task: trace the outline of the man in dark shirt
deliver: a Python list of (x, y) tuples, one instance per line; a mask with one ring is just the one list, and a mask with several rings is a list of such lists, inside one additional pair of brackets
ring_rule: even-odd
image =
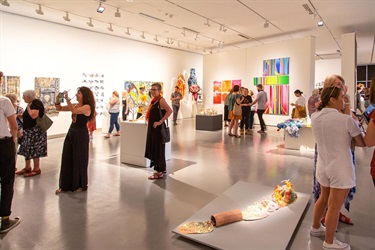
[(252, 97), (248, 95), (249, 92), (247, 88), (245, 88), (242, 93), (244, 98), (242, 102), (241, 101), (242, 111), (242, 118), (240, 124), (240, 134), (243, 135), (244, 133), (244, 125), (245, 127), (245, 134), (247, 135), (251, 135), (252, 133), (250, 126), (250, 113), (251, 109)]

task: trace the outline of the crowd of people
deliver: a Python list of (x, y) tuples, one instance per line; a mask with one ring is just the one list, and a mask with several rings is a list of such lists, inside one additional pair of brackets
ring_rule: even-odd
[[(350, 245), (335, 238), (335, 232), (339, 221), (349, 224), (353, 224), (352, 220), (340, 212), (343, 205), (349, 212), (349, 205), (355, 192), (356, 180), (354, 151), (355, 147), (371, 147), (375, 145), (375, 111), (370, 112), (366, 134), (361, 130), (358, 119), (350, 105), (350, 99), (344, 79), (337, 75), (328, 76), (321, 91), (315, 88), (307, 102), (301, 90), (294, 91), (297, 100), (291, 104), (295, 109), (292, 116), (303, 118), (310, 116), (316, 142), (313, 190), (315, 201), (313, 222), (310, 231), (311, 236), (325, 236), (322, 249), (350, 249)], [(37, 98), (34, 90), (25, 90), (22, 97), (26, 104), (25, 111), (17, 103), (17, 96), (8, 93), (5, 97), (0, 96), (0, 159), (1, 199), (0, 208), (1, 224), (0, 233), (6, 233), (20, 223), (20, 217), (10, 218), (15, 174), (30, 177), (41, 174), (40, 158), (47, 156), (47, 133), (39, 127), (36, 120), (43, 117), (45, 111), (42, 102)], [(64, 92), (65, 106), (60, 103), (59, 96), (55, 99), (56, 110), (71, 113), (71, 123), (63, 144), (59, 179), (56, 194), (63, 192), (76, 192), (87, 191), (88, 185), (89, 141), (96, 126), (95, 97), (89, 88), (83, 86), (78, 88), (75, 96), (78, 103), (72, 103), (66, 91)], [(150, 90), (152, 100), (148, 106), (144, 105), (147, 130), (145, 157), (151, 161), (150, 167), (156, 171), (147, 179), (154, 180), (162, 179), (166, 173), (165, 144), (162, 139), (161, 130), (168, 118), (173, 113), (173, 123), (177, 126), (177, 116), (182, 95), (177, 85), (171, 96), (173, 110), (162, 95), (161, 84), (153, 83)], [(257, 95), (245, 88), (235, 85), (225, 99), (224, 121), (228, 128), (228, 135), (239, 139), (244, 134), (251, 135), (254, 124), (254, 114), (257, 113), (260, 125), (259, 133), (265, 133), (266, 129), (263, 114), (266, 109), (267, 95), (260, 83), (257, 87)], [(114, 91), (110, 100), (110, 109), (111, 123), (107, 136), (109, 137), (115, 127), (119, 135), (118, 117), (121, 111), (124, 121), (129, 111), (129, 104), (125, 90), (120, 101), (118, 92)], [(368, 100), (370, 104), (375, 105), (375, 78), (370, 84)], [(23, 169), (16, 171), (16, 154), (24, 156), (26, 165)], [(375, 185), (375, 149), (371, 163), (371, 176)], [(241, 115), (235, 112), (235, 104), (241, 108)], [(0, 72), (0, 84), (4, 73)]]

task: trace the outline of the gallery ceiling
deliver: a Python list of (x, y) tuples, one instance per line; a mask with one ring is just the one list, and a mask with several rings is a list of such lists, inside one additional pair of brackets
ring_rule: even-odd
[[(171, 48), (202, 54), (216, 53), (267, 44), (309, 36), (316, 37), (316, 59), (339, 58), (342, 49), (341, 40), (342, 34), (356, 32), (358, 49), (357, 60), (358, 64), (375, 64), (374, 48), (375, 36), (375, 0), (218, 0), (108, 0), (104, 1), (92, 0), (0, 0), (0, 7), (1, 11), (48, 21), (78, 28)], [(96, 12), (100, 3), (105, 9), (103, 13)], [(318, 27), (317, 23), (321, 19), (324, 23), (323, 27)]]

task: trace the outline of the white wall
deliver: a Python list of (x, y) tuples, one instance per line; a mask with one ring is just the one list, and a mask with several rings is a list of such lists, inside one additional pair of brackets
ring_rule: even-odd
[[(214, 106), (219, 113), (222, 113), (223, 108), (223, 104), (213, 105), (213, 82), (216, 81), (242, 79), (242, 86), (255, 90), (257, 90), (253, 84), (253, 78), (262, 76), (263, 60), (277, 58), (290, 57), (290, 102), (294, 102), (295, 98), (294, 93), (294, 89), (299, 89), (305, 93), (308, 97), (314, 87), (315, 67), (315, 62), (314, 58), (315, 50), (315, 38), (309, 37), (299, 39), (295, 39), (273, 44), (249, 48), (223, 53), (204, 56), (204, 73), (203, 80), (205, 84), (204, 93), (206, 100), (205, 106)], [(290, 116), (268, 115), (264, 115), (265, 121), (267, 125), (274, 125), (287, 119)]]
[[(82, 72), (105, 74), (105, 100), (109, 98), (112, 91), (121, 91), (124, 87), (124, 80), (145, 81), (160, 81), (164, 83), (164, 95), (168, 101), (172, 89), (178, 75), (184, 73), (186, 77), (191, 67), (196, 69), (198, 83), (202, 83), (203, 75), (203, 56), (133, 41), (121, 38), (62, 25), (6, 13), (0, 11), (0, 67), (6, 76), (21, 76), (21, 92), (30, 89), (34, 89), (34, 77), (60, 77), (61, 89), (72, 89), (71, 93), (78, 87), (82, 85)], [(66, 132), (70, 123), (69, 115), (60, 113), (57, 117), (52, 117), (54, 124), (48, 132), (49, 136)], [(96, 124), (101, 128), (101, 121)]]
[(315, 82), (316, 84), (324, 82), (325, 78), (330, 75), (334, 74), (341, 75), (341, 59), (325, 59), (323, 60), (316, 60), (315, 63)]

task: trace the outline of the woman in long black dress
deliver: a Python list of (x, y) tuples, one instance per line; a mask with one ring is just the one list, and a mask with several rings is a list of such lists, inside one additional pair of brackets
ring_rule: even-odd
[(59, 187), (56, 191), (56, 194), (66, 191), (78, 192), (87, 190), (88, 182), (88, 173), (89, 147), (89, 136), (86, 124), (91, 119), (95, 112), (95, 99), (91, 90), (86, 87), (80, 87), (77, 91), (76, 98), (79, 104), (71, 104), (67, 91), (64, 92), (64, 96), (68, 106), (61, 106), (58, 99), (56, 101), (56, 108), (60, 111), (72, 111), (72, 122), (64, 142), (61, 164)]
[(155, 173), (147, 179), (154, 180), (163, 178), (166, 170), (165, 148), (165, 144), (162, 143), (161, 132), (161, 126), (168, 118), (172, 114), (172, 110), (165, 100), (161, 95), (161, 86), (158, 82), (151, 85), (151, 94), (153, 98), (149, 107), (146, 114), (146, 120), (148, 121), (147, 136), (146, 146), (145, 153), (145, 157), (151, 161), (151, 166), (149, 167), (154, 167)]

